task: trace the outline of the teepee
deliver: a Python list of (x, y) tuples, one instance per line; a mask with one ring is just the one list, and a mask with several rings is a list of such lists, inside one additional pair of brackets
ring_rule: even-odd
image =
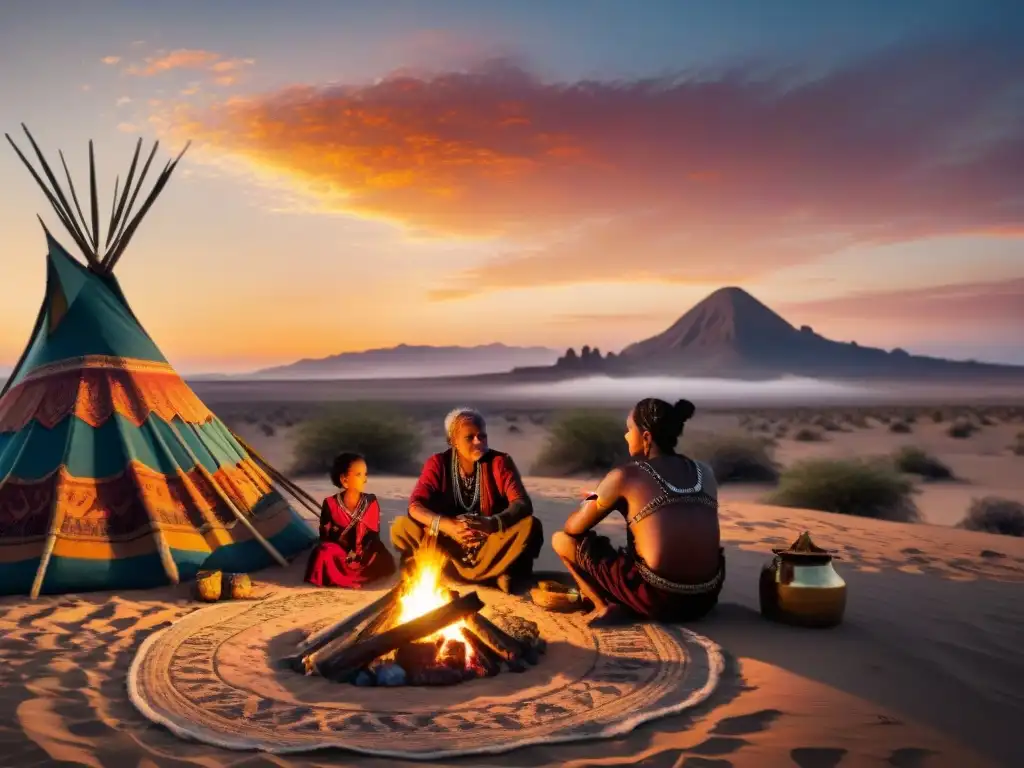
[(60, 157), (68, 183), (69, 201), (29, 131), (25, 129), (46, 182), (10, 137), (6, 137), (47, 197), (85, 261), (74, 259), (43, 226), (47, 243), (47, 289), (29, 343), (0, 394), (0, 594), (54, 594), (85, 591), (145, 588), (192, 579), (200, 568), (249, 573), (276, 562), (282, 565), (315, 542), (314, 533), (275, 487), (274, 481), (315, 512), (318, 504), (275, 471), (223, 424), (173, 369), (132, 311), (113, 272), (141, 221), (166, 184), (184, 152), (166, 164), (133, 217), (132, 212), (158, 146), (154, 145), (136, 180), (142, 140), (138, 142), (120, 196), (117, 181), (105, 239), (101, 239), (93, 146), (89, 142), (91, 225), (87, 223), (62, 153)]

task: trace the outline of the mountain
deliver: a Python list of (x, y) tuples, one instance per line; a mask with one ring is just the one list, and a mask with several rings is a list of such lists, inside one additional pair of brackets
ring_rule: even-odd
[(422, 378), (427, 377), (473, 375), (506, 372), (520, 366), (550, 366), (558, 357), (558, 351), (543, 347), (519, 347), (495, 343), (471, 347), (449, 346), (414, 346), (402, 344), (394, 347), (342, 353), (318, 359), (303, 359), (291, 364), (256, 371), (252, 376), (260, 378), (304, 379)]
[(742, 378), (793, 375), (814, 377), (911, 379), (923, 377), (947, 379), (979, 378), (1024, 379), (1024, 367), (951, 360), (910, 354), (900, 349), (887, 350), (860, 346), (855, 342), (838, 342), (819, 335), (809, 326), (796, 327), (744, 290), (733, 286), (716, 290), (686, 313), (664, 332), (626, 347), (614, 361), (605, 361), (608, 370), (625, 374), (662, 373)]

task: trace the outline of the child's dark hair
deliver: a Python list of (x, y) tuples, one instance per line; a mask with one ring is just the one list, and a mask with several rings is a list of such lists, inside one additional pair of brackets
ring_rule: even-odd
[(334, 486), (340, 488), (342, 487), (341, 480), (346, 475), (353, 464), (358, 461), (365, 461), (365, 459), (361, 454), (354, 452), (343, 452), (334, 459), (330, 473), (330, 478)]
[(667, 452), (674, 452), (678, 439), (682, 435), (685, 423), (694, 415), (695, 407), (693, 403), (684, 399), (679, 400), (673, 405), (663, 400), (655, 398), (648, 398), (638, 402), (633, 410), (633, 419), (639, 430), (649, 432), (655, 445), (661, 450)]

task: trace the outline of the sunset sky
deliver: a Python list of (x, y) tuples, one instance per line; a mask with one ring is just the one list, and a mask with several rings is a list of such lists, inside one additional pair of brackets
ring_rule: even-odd
[[(404, 343), (594, 345), (610, 351), (661, 331), (706, 294), (723, 285), (742, 286), (790, 320), (840, 340), (964, 358), (1024, 362), (1024, 3), (968, 0), (802, 2), (510, 0), (506, 2), (195, 1), (167, 2), (8, 0), (0, 5), (0, 126), (25, 148), (24, 121), (56, 165), (62, 148), (81, 191), (87, 184), (87, 139), (95, 140), (106, 212), (116, 175), (126, 173), (136, 138), (161, 139), (160, 165), (189, 138), (194, 144), (117, 268), (135, 310), (170, 360), (184, 371), (242, 371), (307, 357)], [(13, 364), (27, 340), (45, 285), (44, 241), (35, 213), (72, 246), (34, 182), (5, 142), (0, 147), (0, 366)]]

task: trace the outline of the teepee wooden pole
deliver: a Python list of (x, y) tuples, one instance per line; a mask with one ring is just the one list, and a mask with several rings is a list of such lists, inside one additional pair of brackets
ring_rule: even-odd
[(280, 553), (255, 527), (252, 523), (237, 506), (207, 469), (202, 464), (189, 445), (176, 430), (172, 430), (180, 446), (188, 454), (196, 469), (210, 484), (216, 494), (228, 507), (236, 518), (264, 548), (279, 565), (286, 567), (289, 563)]
[(289, 490), (297, 500), (308, 502), (307, 508), (319, 515), (320, 505), (315, 498), (288, 478), (275, 468), (246, 441), (236, 433), (229, 428), (229, 432), (239, 444), (270, 477)]
[(51, 511), (51, 517), (44, 546), (30, 592), (30, 598), (34, 600), (38, 598), (41, 593), (45, 578), (63, 519), (63, 513), (60, 503), (61, 470), (59, 468), (55, 483), (53, 507)]

